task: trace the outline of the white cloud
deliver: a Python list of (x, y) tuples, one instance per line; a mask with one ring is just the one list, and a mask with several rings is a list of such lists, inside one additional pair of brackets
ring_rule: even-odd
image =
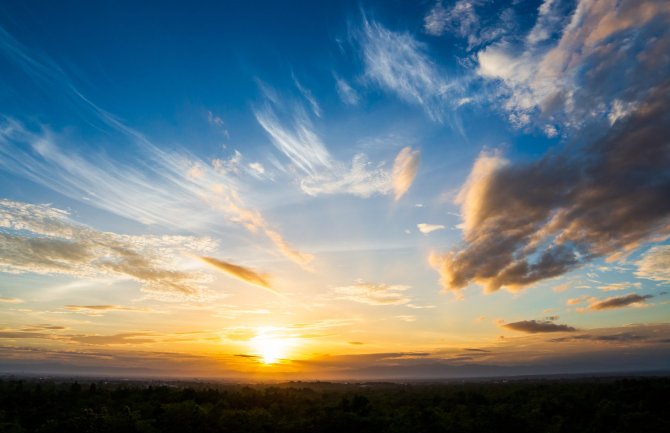
[(665, 283), (670, 283), (670, 245), (663, 245), (654, 247), (644, 254), (636, 263), (638, 268), (635, 274), (639, 277)]
[(266, 107), (255, 111), (255, 115), (258, 122), (269, 135), (275, 147), (283, 153), (302, 172), (309, 175), (314, 175), (332, 166), (332, 158), (319, 136), (315, 133), (311, 122), (303, 109), (296, 109), (292, 118), (293, 124), (291, 128), (287, 128), (279, 120), (271, 107), (267, 104)]
[(411, 287), (403, 285), (393, 285), (358, 282), (356, 284), (348, 286), (342, 286), (334, 288), (333, 291), (338, 299), (342, 299), (372, 305), (400, 305), (409, 303), (412, 300), (403, 293)]
[(426, 234), (428, 234), (432, 232), (445, 229), (445, 225), (430, 224), (422, 223), (418, 223), (417, 227), (421, 233)]
[[(349, 194), (365, 198), (377, 194), (386, 195), (395, 189), (398, 197), (403, 194), (411, 184), (418, 166), (419, 152), (406, 147), (398, 154), (392, 173), (386, 166), (385, 162), (373, 164), (368, 160), (366, 155), (361, 153), (354, 155), (350, 165), (333, 158), (303, 108), (299, 104), (289, 115), (289, 122), (280, 122), (277, 112), (279, 108), (271, 99), (267, 99), (264, 108), (255, 111), (256, 119), (268, 134), (272, 142), (292, 163), (292, 169), (286, 170), (296, 178), (303, 192), (313, 196), (328, 194)], [(397, 188), (405, 188), (399, 192)]]
[(322, 110), (318, 102), (310, 90), (303, 86), (294, 75), (294, 82), (301, 94), (309, 104), (314, 114), (318, 117), (322, 117)]
[(372, 166), (363, 153), (354, 156), (350, 168), (338, 163), (333, 165), (329, 170), (314, 175), (303, 177), (300, 182), (301, 189), (306, 193), (314, 196), (326, 194), (340, 194), (344, 193), (366, 198), (376, 194), (388, 194), (392, 188), (390, 175), (383, 165)]
[(358, 105), (360, 101), (360, 97), (356, 90), (351, 87), (348, 82), (343, 79), (336, 77), (336, 81), (337, 91), (342, 101), (346, 104), (354, 106)]
[(230, 138), (229, 130), (225, 127), (225, 123), (222, 118), (216, 115), (211, 111), (207, 111), (207, 120), (209, 124), (215, 127), (221, 131), (226, 138)]
[(440, 70), (429, 58), (425, 51), (425, 47), (408, 33), (398, 33), (390, 31), (378, 23), (365, 20), (364, 24), (363, 35), (360, 42), (365, 66), (365, 75), (369, 80), (382, 88), (395, 94), (406, 102), (417, 105), (423, 108), (432, 120), (439, 122), (445, 121), (445, 108), (450, 101), (456, 89), (456, 83), (447, 81), (445, 72)]
[[(239, 193), (242, 189), (233, 173), (214, 169), (207, 163), (185, 151), (167, 151), (158, 147), (138, 131), (126, 125), (113, 115), (99, 107), (83, 95), (60, 67), (48, 58), (35, 56), (21, 44), (0, 28), (1, 49), (27, 74), (54, 91), (57, 97), (68, 97), (102, 129), (119, 142), (118, 147), (127, 146), (134, 158), (122, 161), (101, 150), (96, 152), (96, 142), (77, 143), (70, 135), (53, 133), (46, 125), (39, 125), (36, 133), (17, 120), (0, 116), (0, 167), (78, 201), (83, 200), (89, 205), (146, 224), (157, 224), (180, 230), (208, 231), (221, 224), (221, 212), (229, 220), (241, 223), (252, 232), (262, 228), (261, 232), (288, 258), (304, 266), (312, 256), (296, 250), (255, 210), (246, 206)], [(208, 111), (208, 122), (220, 128), (225, 122), (219, 117)], [(275, 97), (267, 90), (268, 98)]]
[(259, 162), (253, 162), (248, 164), (248, 167), (250, 171), (250, 173), (256, 177), (261, 178), (267, 176), (267, 173), (265, 168), (263, 164)]
[(67, 137), (62, 137), (45, 128), (39, 133), (30, 132), (21, 122), (6, 118), (0, 125), (0, 166), (74, 199), (86, 198), (86, 203), (119, 215), (147, 224), (158, 224), (172, 228), (205, 231), (221, 223), (221, 214), (229, 221), (240, 224), (252, 232), (260, 231), (289, 259), (304, 267), (311, 259), (311, 255), (297, 251), (266, 221), (260, 212), (246, 205), (240, 194), (241, 187), (235, 175), (239, 170), (242, 156), (238, 151), (228, 160), (213, 160), (212, 165), (187, 153), (167, 152), (156, 147), (139, 133), (120, 124), (115, 126), (136, 140), (138, 160), (144, 161), (139, 166), (133, 166), (89, 152), (85, 157), (70, 149), (61, 149), (58, 143), (67, 141)]
[(499, 12), (489, 12), (483, 16), (478, 15), (476, 9), (485, 3), (481, 0), (458, 0), (454, 2), (447, 8), (442, 0), (438, 0), (424, 18), (424, 31), (428, 34), (434, 36), (441, 36), (446, 33), (451, 33), (466, 40), (468, 50), (485, 43), (501, 38), (517, 25), (512, 7)]
[[(579, 0), (570, 15), (571, 3), (554, 0), (545, 0), (539, 9), (535, 24), (521, 44), (500, 41), (477, 52), (478, 74), (486, 79), (499, 80), (503, 85), (497, 96), (503, 100), (502, 108), (511, 114), (509, 119), (518, 126), (526, 126), (534, 115), (561, 120), (565, 125), (578, 127), (590, 118), (605, 115), (612, 124), (635, 109), (634, 101), (650, 88), (648, 71), (665, 69), (669, 63), (661, 58), (637, 57), (633, 51), (639, 49), (637, 38), (646, 41), (644, 51), (667, 51), (667, 35), (657, 27), (646, 25), (655, 19), (670, 21), (670, 7), (667, 2), (659, 1), (640, 2), (632, 0), (616, 2), (612, 0)], [(637, 27), (637, 36), (631, 36), (627, 31)], [(627, 59), (638, 59), (629, 64)]]
[(435, 36), (440, 36), (446, 32), (452, 32), (463, 37), (469, 36), (474, 38), (480, 26), (480, 20), (474, 9), (479, 2), (475, 0), (459, 0), (454, 3), (450, 9), (445, 8), (441, 0), (437, 2), (424, 19), (424, 29), (426, 33)]

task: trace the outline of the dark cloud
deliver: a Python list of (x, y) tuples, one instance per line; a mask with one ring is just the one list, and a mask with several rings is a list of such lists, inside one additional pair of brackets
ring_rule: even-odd
[(595, 258), (604, 256), (615, 259), (633, 251), (645, 242), (661, 239), (670, 235), (670, 143), (667, 126), (670, 122), (670, 80), (662, 85), (649, 89), (646, 101), (638, 103), (636, 111), (624, 120), (619, 120), (604, 134), (595, 139), (584, 132), (575, 143), (549, 153), (539, 160), (531, 163), (509, 163), (498, 154), (486, 153), (479, 158), (458, 197), (464, 217), (464, 245), (442, 255), (433, 254), (430, 261), (440, 272), (445, 289), (460, 289), (473, 282), (483, 285), (490, 292), (504, 287), (512, 289), (524, 287), (545, 279), (561, 275)]
[(273, 292), (275, 292), (272, 288), (268, 280), (268, 275), (258, 273), (252, 269), (214, 258), (210, 257), (201, 257), (202, 260), (213, 267), (227, 274), (247, 283), (267, 289)]
[(19, 330), (21, 331), (0, 331), (0, 339), (49, 339), (53, 336), (48, 333)]
[(503, 327), (516, 331), (531, 333), (539, 333), (562, 332), (573, 332), (577, 330), (574, 327), (563, 324), (558, 324), (548, 321), (526, 320), (527, 321), (522, 321), (505, 324)]
[(610, 297), (602, 300), (596, 300), (590, 304), (587, 309), (596, 311), (603, 310), (621, 308), (634, 304), (639, 304), (643, 303), (648, 299), (653, 298), (653, 295), (647, 295), (629, 294), (627, 295)]
[(585, 340), (607, 342), (621, 342), (644, 341), (650, 339), (646, 336), (637, 334), (623, 332), (621, 333), (606, 335), (600, 335), (584, 334), (550, 339), (549, 342), (563, 342)]

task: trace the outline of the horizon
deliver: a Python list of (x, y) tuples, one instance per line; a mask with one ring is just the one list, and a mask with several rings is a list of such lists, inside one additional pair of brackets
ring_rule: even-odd
[(670, 370), (670, 56), (670, 3), (662, 0), (517, 0), (511, 3), (481, 0), (270, 2), (245, 3), (67, 2), (59, 5), (30, 0), (0, 3), (0, 373), (75, 375), (80, 373), (252, 381), (321, 380), (439, 380), (473, 378), (661, 372)]

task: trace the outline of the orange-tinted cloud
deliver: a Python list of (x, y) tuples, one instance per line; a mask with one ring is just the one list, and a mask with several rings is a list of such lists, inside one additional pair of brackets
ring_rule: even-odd
[(249, 284), (264, 288), (275, 293), (277, 292), (272, 288), (267, 275), (259, 273), (249, 268), (211, 257), (201, 257), (201, 260), (213, 267), (225, 273)]
[[(476, 162), (468, 179), (458, 197), (464, 219), (463, 232), (464, 245), (442, 254), (432, 254), (431, 263), (440, 273), (444, 289), (458, 290), (472, 283), (480, 284), (488, 291), (523, 288), (543, 280), (564, 274), (597, 257), (605, 257), (612, 260), (623, 257), (648, 242), (666, 238), (670, 235), (670, 203), (667, 199), (670, 165), (666, 125), (670, 123), (670, 113), (667, 109), (670, 98), (670, 82), (654, 89), (648, 101), (640, 102), (638, 110), (597, 140), (563, 151), (555, 151), (534, 162), (513, 164), (494, 153), (483, 153)], [(640, 143), (644, 143), (644, 152), (640, 152)]]
[(410, 147), (404, 147), (398, 154), (395, 159), (392, 174), (393, 186), (394, 190), (395, 200), (398, 200), (408, 191), (414, 180), (418, 171), (420, 160), (420, 151), (414, 150)]

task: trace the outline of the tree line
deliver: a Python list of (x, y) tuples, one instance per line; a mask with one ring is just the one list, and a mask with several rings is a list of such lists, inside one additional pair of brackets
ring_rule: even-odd
[(645, 379), (524, 381), (450, 384), (371, 384), (293, 383), (278, 385), (169, 384), (38, 380), (0, 380), (0, 432), (22, 433), (27, 432), (109, 433), (256, 432), (352, 433), (357, 432), (410, 433), (461, 432), (670, 432), (670, 378), (646, 378)]

